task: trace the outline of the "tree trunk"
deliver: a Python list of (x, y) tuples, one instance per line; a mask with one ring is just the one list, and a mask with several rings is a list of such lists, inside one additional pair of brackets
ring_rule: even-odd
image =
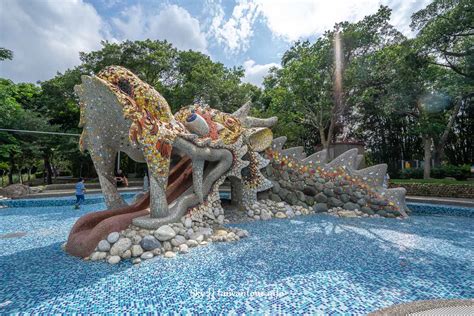
[(435, 147), (434, 160), (435, 166), (437, 166), (441, 165), (441, 163), (445, 156), (444, 151), (445, 144), (446, 142), (453, 125), (461, 107), (462, 103), (464, 102), (464, 98), (460, 98), (460, 99), (456, 104), (450, 117), (448, 123), (445, 128), (443, 133)]
[(423, 177), (424, 179), (428, 179), (430, 178), (431, 168), (431, 156), (432, 158), (431, 151), (432, 139), (427, 135), (422, 135), (424, 150), (424, 173)]
[(48, 154), (46, 153), (45, 152), (43, 156), (44, 162), (44, 166), (47, 178), (47, 184), (52, 184), (52, 166), (51, 168), (50, 158)]
[(8, 181), (10, 185), (13, 184), (13, 177), (15, 166), (14, 154), (10, 152), (9, 157), (10, 168), (9, 170), (8, 177)]
[(320, 136), (322, 147), (323, 145), (323, 149), (328, 149), (329, 145), (329, 141), (327, 141), (325, 134), (324, 128), (320, 126), (319, 129)]

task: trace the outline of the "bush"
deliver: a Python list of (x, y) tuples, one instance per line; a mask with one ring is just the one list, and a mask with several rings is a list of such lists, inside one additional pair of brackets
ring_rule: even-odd
[(421, 168), (412, 168), (408, 169), (405, 169), (400, 172), (400, 178), (403, 179), (423, 179), (423, 169)]
[[(447, 177), (451, 177), (457, 180), (465, 180), (471, 176), (470, 167), (469, 165), (463, 165), (459, 166), (453, 165), (443, 165), (443, 166), (432, 168), (430, 176), (433, 178), (442, 179)], [(423, 179), (423, 168), (411, 168), (409, 169), (405, 169), (400, 172), (400, 179)]]
[(452, 177), (456, 179), (457, 180), (466, 180), (471, 174), (469, 165), (463, 165), (459, 166), (453, 165), (443, 165), (443, 166), (432, 168), (431, 173), (431, 177), (441, 179), (447, 177)]

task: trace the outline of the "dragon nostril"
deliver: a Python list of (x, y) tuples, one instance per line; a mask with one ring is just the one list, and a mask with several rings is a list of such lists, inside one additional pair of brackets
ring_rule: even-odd
[(131, 97), (133, 97), (133, 89), (131, 85), (128, 80), (124, 79), (120, 79), (117, 83), (118, 88), (123, 92)]

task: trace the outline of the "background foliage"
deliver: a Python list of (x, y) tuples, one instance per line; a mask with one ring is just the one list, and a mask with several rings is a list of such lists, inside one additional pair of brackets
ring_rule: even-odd
[[(0, 128), (55, 131), (79, 134), (79, 108), (73, 90), (83, 74), (91, 75), (110, 65), (121, 65), (127, 67), (158, 90), (168, 101), (174, 111), (193, 102), (203, 102), (227, 112), (232, 112), (248, 100), (253, 101), (255, 116), (279, 116), (279, 123), (273, 133), (288, 136), (288, 145), (304, 145), (311, 153), (316, 146), (327, 147), (336, 141), (360, 140), (366, 143), (367, 159), (371, 164), (387, 162), (392, 177), (399, 176), (401, 160), (434, 160), (436, 167), (432, 170), (421, 170), (421, 176), (443, 177), (448, 176), (465, 177), (467, 167), (455, 166), (473, 163), (474, 110), (472, 106), (474, 91), (474, 3), (468, 0), (436, 0), (412, 16), (412, 27), (417, 36), (412, 39), (406, 38), (389, 23), (392, 10), (382, 5), (376, 13), (354, 23), (344, 22), (338, 23), (315, 41), (295, 42), (283, 55), (280, 68), (273, 68), (260, 88), (242, 81), (245, 72), (242, 67), (229, 68), (201, 53), (193, 51), (180, 51), (167, 42), (157, 40), (127, 41), (119, 43), (103, 42), (101, 50), (80, 54), (81, 65), (37, 84), (17, 83), (0, 78)], [(79, 152), (76, 137), (0, 132), (0, 174), (7, 174), (10, 182), (21, 173), (27, 175), (26, 180), (33, 174), (45, 175), (45, 181), (50, 182), (59, 173), (95, 177), (95, 172), (89, 156)], [(336, 33), (342, 46), (342, 90), (334, 90), (335, 68), (335, 43)], [(124, 157), (122, 167), (127, 172), (142, 172), (142, 167)], [(0, 47), (0, 61), (14, 58), (14, 52)], [(402, 177), (420, 177), (419, 169), (403, 172)]]

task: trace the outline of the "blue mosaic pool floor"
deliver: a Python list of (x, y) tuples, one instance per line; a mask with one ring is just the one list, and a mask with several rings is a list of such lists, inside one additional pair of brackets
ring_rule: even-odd
[(60, 248), (75, 220), (84, 213), (103, 208), (104, 204), (90, 204), (77, 211), (68, 206), (0, 209), (0, 234), (24, 231), (27, 235), (20, 238), (0, 239), (0, 314), (13, 313), (83, 313), (87, 314), (148, 313), (193, 313), (344, 314), (362, 314), (394, 304), (423, 299), (448, 298), (474, 298), (474, 217), (415, 216), (403, 221), (391, 219), (343, 219), (322, 215), (306, 216), (291, 220), (274, 220), (266, 222), (255, 222), (237, 225), (251, 232), (251, 237), (235, 243), (217, 243), (194, 249), (189, 253), (170, 260), (155, 258), (136, 267), (124, 262), (114, 266), (103, 263), (85, 262), (62, 253)]

